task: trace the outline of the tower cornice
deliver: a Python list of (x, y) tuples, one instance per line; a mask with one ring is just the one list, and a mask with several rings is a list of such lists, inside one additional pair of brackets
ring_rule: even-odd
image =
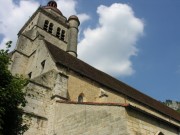
[(67, 21), (67, 18), (65, 16), (61, 15), (61, 17), (63, 17), (66, 21), (66, 22), (62, 22), (60, 18), (60, 17), (51, 16), (53, 15), (51, 14), (44, 9), (44, 8), (40, 6), (28, 20), (25, 24), (20, 30), (17, 35), (19, 36), (21, 32), (22, 34), (23, 31), (34, 18), (34, 17), (40, 12), (44, 14), (58, 23), (59, 23), (65, 27), (66, 28), (68, 28)]

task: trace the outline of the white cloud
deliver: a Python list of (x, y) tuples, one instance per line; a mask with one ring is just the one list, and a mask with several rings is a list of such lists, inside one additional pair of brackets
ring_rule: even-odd
[(57, 1), (58, 8), (63, 14), (64, 16), (69, 17), (71, 15), (77, 14), (76, 13), (76, 9), (75, 11), (76, 4), (77, 4), (75, 0), (57, 0), (56, 3)]
[(77, 2), (74, 0), (57, 0), (58, 8), (59, 9), (62, 11), (63, 15), (67, 17), (67, 18), (71, 16), (72, 15), (77, 15), (81, 23), (83, 23), (83, 22), (88, 20), (89, 18), (90, 20), (90, 16), (88, 16), (88, 15), (84, 13), (80, 14), (79, 15), (76, 11)]
[(81, 24), (86, 21), (90, 19), (90, 16), (86, 14), (77, 14), (77, 15), (79, 19)]
[(88, 28), (84, 32), (84, 39), (81, 40), (78, 46), (78, 50), (79, 58), (94, 66), (99, 69), (116, 77), (123, 76), (132, 75), (134, 72), (130, 58), (135, 55), (137, 55), (136, 43), (139, 38), (143, 33), (144, 27), (142, 20), (134, 16), (132, 8), (125, 4), (115, 3), (108, 7), (102, 5), (98, 7), (97, 12), (99, 15), (99, 22), (97, 27), (93, 29)]
[[(13, 0), (0, 0), (0, 34), (4, 35), (2, 41), (0, 41), (0, 49), (6, 48), (5, 47), (5, 43), (10, 40), (14, 41), (13, 42), (12, 50), (13, 49), (14, 49), (17, 38), (17, 34), (20, 29), (34, 12), (38, 8), (39, 4), (36, 0), (20, 0), (20, 2), (18, 5), (14, 3), (13, 4)], [(76, 4), (77, 4), (75, 0), (57, 0), (58, 7), (66, 17), (68, 17), (75, 14), (75, 15), (79, 16), (81, 23), (89, 19), (89, 16), (85, 14), (77, 14), (76, 9)]]
[(4, 0), (6, 1), (1, 0), (0, 3), (0, 23), (1, 21), (0, 30), (0, 35), (1, 33), (4, 37), (0, 44), (0, 49), (5, 48), (5, 43), (10, 40), (14, 41), (13, 42), (13, 48), (15, 45), (15, 43), (17, 39), (17, 34), (20, 29), (29, 18), (36, 9), (38, 8), (39, 4), (36, 2), (32, 0), (33, 1), (20, 1), (19, 5), (15, 5), (12, 1), (13, 0)]
[[(99, 6), (97, 12), (99, 15), (99, 21), (98, 26), (94, 29), (87, 28), (84, 32), (84, 39), (80, 42), (78, 46), (79, 50), (79, 57), (94, 66), (103, 71), (115, 76), (124, 75), (131, 75), (134, 71), (132, 67), (132, 63), (130, 59), (132, 56), (137, 54), (137, 49), (135, 45), (137, 40), (139, 39), (139, 36), (143, 34), (143, 30), (144, 26), (142, 20), (135, 17), (132, 8), (125, 4), (119, 4), (115, 3), (109, 7), (103, 6)], [(5, 48), (5, 43), (9, 40), (14, 41), (13, 48), (17, 39), (17, 34), (20, 29), (38, 7), (39, 3), (35, 0), (27, 1), (21, 1), (18, 5), (13, 3), (13, 0), (5, 0), (7, 1), (0, 0), (0, 32), (3, 36), (3, 39), (0, 44), (0, 49)], [(74, 0), (57, 0), (58, 7), (66, 17), (74, 14), (78, 16), (81, 22), (81, 23), (91, 18), (87, 14), (81, 13), (83, 14), (78, 14), (76, 10), (77, 2)]]

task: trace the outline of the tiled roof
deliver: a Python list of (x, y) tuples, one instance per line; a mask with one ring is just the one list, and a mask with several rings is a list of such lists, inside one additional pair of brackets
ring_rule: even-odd
[(163, 114), (180, 122), (180, 114), (175, 111), (172, 109), (164, 105), (158, 101), (142, 93), (135, 89), (120, 81), (101, 71), (100, 71), (86, 63), (82, 61), (77, 58), (72, 56), (66, 52), (62, 50), (50, 43), (46, 41), (45, 42), (47, 46), (47, 47), (53, 58), (56, 63), (64, 66), (82, 75), (87, 77), (92, 80), (99, 83), (100, 84), (109, 88), (114, 91), (124, 95), (149, 107)]

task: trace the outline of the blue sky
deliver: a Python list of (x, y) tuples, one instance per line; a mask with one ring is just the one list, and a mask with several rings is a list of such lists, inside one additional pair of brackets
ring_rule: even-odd
[[(78, 47), (79, 51), (79, 58), (103, 71), (108, 73), (131, 86), (148, 95), (158, 100), (165, 101), (163, 100), (170, 99), (180, 101), (180, 25), (180, 16), (177, 14), (180, 13), (180, 0), (160, 0), (156, 1), (134, 0), (64, 0), (58, 0), (58, 6), (63, 13), (68, 17), (72, 14), (77, 14), (81, 21)], [(48, 2), (44, 0), (19, 1), (5, 0), (0, 2), (0, 48), (2, 48), (5, 41), (9, 39), (15, 41), (17, 38), (15, 34), (36, 9), (40, 4), (44, 5)], [(93, 36), (97, 34), (99, 36)], [(84, 55), (85, 52), (87, 56)]]

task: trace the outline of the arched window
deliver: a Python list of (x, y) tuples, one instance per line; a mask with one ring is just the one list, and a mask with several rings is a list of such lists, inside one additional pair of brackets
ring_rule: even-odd
[(65, 36), (65, 30), (62, 30), (61, 35), (61, 40), (63, 40), (64, 42)]
[(78, 97), (78, 102), (83, 102), (83, 97), (84, 99), (83, 94), (80, 94)]
[(48, 31), (50, 33), (52, 33), (53, 28), (53, 24), (51, 23), (50, 23)]
[(45, 20), (43, 29), (47, 31), (49, 22), (48, 20)]
[(59, 27), (57, 28), (56, 37), (60, 38), (60, 31), (61, 29)]

